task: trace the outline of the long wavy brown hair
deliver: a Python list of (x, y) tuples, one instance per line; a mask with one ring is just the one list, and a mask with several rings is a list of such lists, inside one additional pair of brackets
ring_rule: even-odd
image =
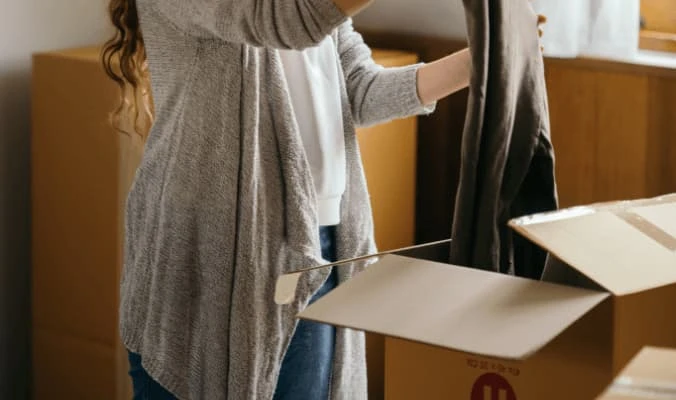
[(115, 28), (115, 35), (105, 43), (101, 55), (103, 66), (107, 75), (120, 87), (120, 102), (117, 108), (111, 113), (111, 122), (118, 131), (127, 134), (135, 133), (145, 140), (153, 118), (154, 111), (150, 88), (150, 80), (146, 58), (146, 52), (135, 0), (111, 0), (109, 4), (109, 16)]

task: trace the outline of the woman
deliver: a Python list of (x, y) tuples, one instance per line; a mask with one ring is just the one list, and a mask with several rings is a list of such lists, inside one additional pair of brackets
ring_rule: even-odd
[(116, 114), (118, 128), (129, 115), (134, 123), (151, 113), (154, 122), (145, 140), (145, 152), (127, 201), (125, 267), (121, 286), (120, 331), (128, 350), (136, 399), (366, 399), (364, 340), (362, 333), (307, 322), (295, 323), (294, 314), (363, 267), (358, 265), (307, 274), (301, 280), (294, 305), (281, 307), (272, 302), (276, 278), (281, 274), (329, 260), (356, 256), (375, 251), (370, 205), (355, 136), (355, 125), (369, 125), (396, 118), (431, 112), (435, 101), (466, 86), (470, 75), (469, 55), (466, 50), (430, 64), (386, 69), (378, 66), (348, 18), (369, 4), (368, 0), (110, 0), (110, 13), (118, 33), (105, 47), (103, 61), (109, 75), (124, 89), (125, 100)]

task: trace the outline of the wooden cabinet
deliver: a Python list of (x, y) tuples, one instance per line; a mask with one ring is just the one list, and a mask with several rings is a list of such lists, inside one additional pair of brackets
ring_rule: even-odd
[(655, 196), (676, 191), (676, 83), (676, 56), (670, 66), (655, 66), (603, 60), (548, 60), (546, 71), (548, 87), (552, 138), (556, 153), (556, 172), (561, 205), (568, 206), (608, 201)]
[[(88, 48), (41, 54), (34, 56), (33, 81), (32, 185), (33, 307), (33, 391), (35, 399), (130, 399), (130, 391), (125, 350), (118, 337), (118, 284), (121, 271), (123, 204), (137, 164), (142, 154), (142, 144), (134, 137), (117, 134), (108, 124), (108, 114), (117, 104), (118, 90), (105, 75), (98, 61), (98, 48)], [(373, 203), (377, 241), (383, 249), (413, 244), (415, 195), (416, 118), (410, 118), (362, 130), (358, 133)], [(373, 398), (382, 397), (382, 341), (372, 335), (369, 339), (369, 360)], [(417, 61), (410, 53), (376, 51), (375, 56), (383, 65), (401, 65)]]

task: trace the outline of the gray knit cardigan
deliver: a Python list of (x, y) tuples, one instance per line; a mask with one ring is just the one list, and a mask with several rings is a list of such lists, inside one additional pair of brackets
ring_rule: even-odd
[[(121, 285), (120, 333), (127, 348), (142, 355), (144, 367), (157, 381), (181, 399), (234, 400), (272, 398), (282, 358), (294, 330), (296, 316), (327, 277), (327, 271), (305, 274), (300, 283), (296, 302), (289, 306), (277, 306), (273, 301), (276, 278), (281, 274), (321, 263), (314, 189), (276, 48), (304, 48), (318, 43), (328, 35), (333, 35), (345, 81), (341, 82), (347, 161), (347, 187), (341, 206), (341, 224), (337, 231), (337, 253), (342, 259), (375, 251), (371, 212), (354, 127), (432, 111), (421, 105), (416, 90), (416, 66), (383, 69), (372, 61), (370, 52), (349, 21), (330, 0), (136, 0), (148, 55), (156, 117), (127, 201), (125, 267)], [(357, 400), (367, 398), (363, 333), (338, 329), (332, 387), (332, 400)], [(342, 282), (365, 266), (355, 265), (339, 269)]]

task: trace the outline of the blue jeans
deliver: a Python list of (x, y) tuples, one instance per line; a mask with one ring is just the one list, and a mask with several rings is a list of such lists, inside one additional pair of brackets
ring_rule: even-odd
[[(306, 321), (300, 321), (284, 358), (281, 369), (274, 400), (326, 400), (329, 396), (335, 341), (335, 330), (332, 326)], [(130, 366), (129, 374), (132, 380), (134, 395), (133, 400), (177, 400), (174, 396), (151, 378), (142, 365), (142, 357), (129, 351), (128, 355)], [(321, 227), (320, 232), (322, 255), (327, 261), (335, 261), (335, 227)], [(312, 298), (312, 303), (337, 286), (337, 274), (334, 269), (327, 281)]]
[[(273, 400), (327, 400), (329, 396), (330, 385), (334, 355), (335, 335), (335, 328), (329, 325), (301, 320), (291, 341), (282, 365), (275, 395)], [(323, 259), (330, 261), (336, 261), (335, 246), (335, 227), (321, 227), (320, 234)], [(325, 283), (311, 299), (311, 303), (317, 300), (337, 286), (338, 280), (335, 268)]]
[(176, 397), (174, 396), (151, 377), (143, 367), (141, 361), (141, 356), (135, 353), (129, 352), (128, 355), (130, 366), (129, 374), (132, 380), (133, 388), (133, 400), (176, 400)]

